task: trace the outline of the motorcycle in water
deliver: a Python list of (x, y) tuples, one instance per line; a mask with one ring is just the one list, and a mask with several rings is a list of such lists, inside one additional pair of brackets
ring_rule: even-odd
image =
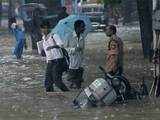
[(73, 101), (73, 104), (75, 108), (83, 108), (91, 106), (93, 106), (91, 107), (98, 106), (99, 102), (100, 103), (104, 105), (110, 105), (115, 102), (118, 101), (125, 101), (125, 100), (129, 94), (131, 89), (130, 85), (128, 81), (124, 76), (120, 75), (111, 76), (108, 72), (107, 74), (106, 71), (100, 65), (99, 69), (103, 72), (104, 76), (104, 78), (98, 78), (92, 82), (89, 86), (79, 92), (79, 93), (75, 98)]

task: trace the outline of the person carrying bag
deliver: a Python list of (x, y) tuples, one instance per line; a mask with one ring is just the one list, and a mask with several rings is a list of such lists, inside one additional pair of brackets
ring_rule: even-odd
[(45, 84), (46, 92), (54, 92), (53, 84), (54, 84), (63, 91), (69, 91), (69, 90), (63, 82), (62, 79), (62, 74), (64, 71), (63, 69), (63, 65), (64, 59), (62, 51), (60, 47), (63, 44), (60, 38), (57, 34), (52, 34), (54, 35), (48, 35), (44, 41), (43, 43), (43, 47), (46, 55), (47, 67), (46, 67)]

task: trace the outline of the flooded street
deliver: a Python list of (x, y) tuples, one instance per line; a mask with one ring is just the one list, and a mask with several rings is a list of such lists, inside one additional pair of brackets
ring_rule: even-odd
[[(14, 39), (10, 35), (6, 34), (0, 36), (0, 120), (160, 120), (160, 103), (158, 99), (150, 98), (146, 98), (141, 101), (127, 101), (126, 103), (109, 106), (94, 108), (90, 108), (82, 110), (74, 110), (72, 107), (72, 101), (79, 91), (73, 90), (70, 92), (64, 93), (61, 95), (46, 95), (43, 84), (44, 80), (45, 68), (45, 59), (36, 54), (34, 54), (29, 50), (25, 50), (23, 56), (23, 60), (16, 60), (14, 56), (11, 54), (12, 48), (14, 44)], [(153, 79), (151, 71), (152, 66), (146, 61), (143, 60), (141, 45), (139, 41), (138, 42), (139, 36), (135, 31), (133, 35), (129, 35), (126, 33), (128, 36), (134, 36), (133, 40), (129, 37), (121, 35), (125, 41), (125, 68), (124, 66), (126, 76), (132, 84), (137, 84), (142, 81), (143, 76), (148, 84), (149, 89)], [(98, 71), (98, 65), (105, 65), (105, 48), (106, 44), (105, 37), (104, 33), (100, 32), (98, 33), (92, 33), (88, 35), (86, 45), (86, 49), (84, 62), (85, 74), (85, 81), (83, 85), (84, 87), (90, 84), (94, 80), (98, 77), (102, 77), (103, 75), (99, 69)]]

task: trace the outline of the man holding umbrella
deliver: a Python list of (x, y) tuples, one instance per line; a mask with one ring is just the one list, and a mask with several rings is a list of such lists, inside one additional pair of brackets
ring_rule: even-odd
[(83, 20), (77, 20), (76, 22), (75, 20), (74, 27), (75, 32), (74, 30), (72, 37), (71, 36), (70, 40), (67, 40), (67, 43), (65, 47), (67, 49), (70, 59), (69, 69), (68, 74), (68, 81), (72, 82), (71, 83), (71, 87), (70, 85), (71, 88), (75, 87), (75, 88), (79, 89), (81, 88), (81, 84), (83, 81), (83, 68), (80, 66), (82, 65), (83, 53), (85, 43), (83, 35), (83, 33), (85, 30), (85, 24)]
[(84, 15), (71, 15), (67, 17), (59, 21), (59, 22), (52, 31), (51, 33), (58, 34), (63, 41), (64, 42), (63, 47), (67, 50), (70, 60), (68, 74), (68, 78), (67, 80), (71, 82), (71, 88), (81, 88), (81, 84), (83, 80), (82, 75), (83, 77), (83, 71), (82, 64), (83, 54), (85, 46), (85, 38), (87, 35), (92, 29), (91, 21), (90, 20), (88, 16)]

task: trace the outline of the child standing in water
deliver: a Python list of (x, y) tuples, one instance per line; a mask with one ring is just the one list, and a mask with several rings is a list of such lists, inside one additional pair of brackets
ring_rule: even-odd
[(25, 32), (22, 26), (19, 25), (15, 23), (14, 22), (11, 26), (13, 33), (16, 39), (16, 41), (15, 48), (13, 53), (16, 57), (17, 59), (21, 59), (22, 57), (23, 49), (25, 41)]

